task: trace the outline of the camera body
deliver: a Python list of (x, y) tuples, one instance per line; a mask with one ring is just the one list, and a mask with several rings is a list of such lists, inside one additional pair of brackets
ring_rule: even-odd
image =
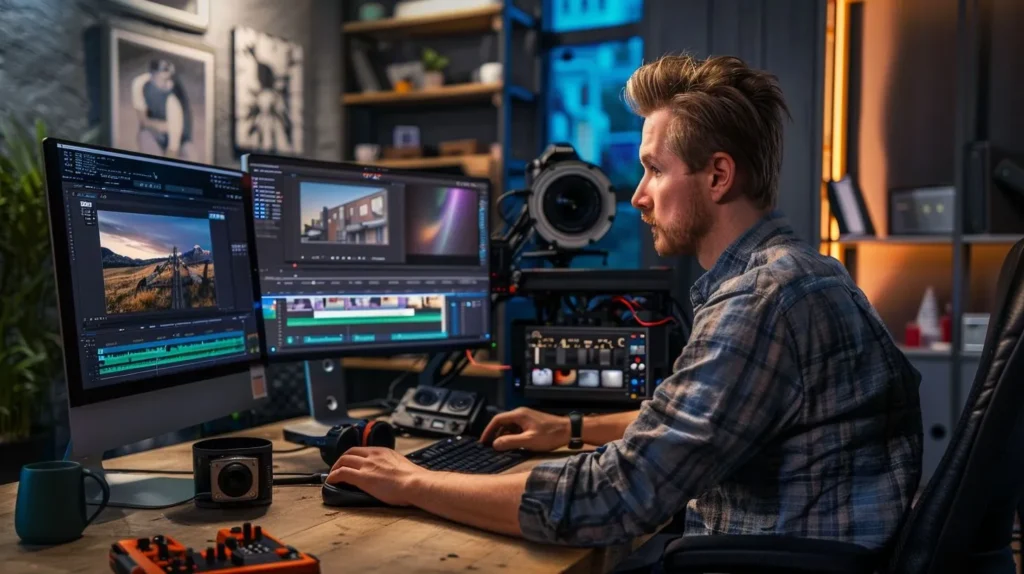
[(238, 508), (270, 505), (272, 501), (272, 443), (265, 439), (249, 437), (228, 437), (203, 440), (193, 444), (193, 468), (195, 487), (195, 506), (202, 508)]

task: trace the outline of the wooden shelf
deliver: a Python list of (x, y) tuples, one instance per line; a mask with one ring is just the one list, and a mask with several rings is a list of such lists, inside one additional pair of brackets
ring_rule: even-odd
[(950, 244), (952, 241), (952, 237), (948, 235), (904, 235), (900, 236), (875, 237), (855, 236), (841, 236), (835, 243), (851, 245), (862, 244), (892, 244), (896, 245), (917, 244)]
[(401, 159), (383, 159), (372, 162), (365, 165), (375, 165), (400, 169), (427, 169), (449, 167), (461, 167), (467, 176), (478, 177), (490, 177), (491, 173), (492, 157), (487, 154), (472, 154), (474, 155), (447, 156)]
[(1024, 235), (1014, 234), (969, 234), (964, 236), (964, 242), (974, 244), (1013, 244), (1024, 238)]
[[(359, 369), (421, 372), (425, 364), (425, 360), (410, 357), (375, 358), (368, 357), (350, 357), (342, 360), (342, 365), (347, 368)], [(479, 365), (470, 364), (462, 372), (460, 376), (469, 376), (487, 378), (502, 378), (504, 371), (498, 369), (499, 364), (488, 361), (478, 361)], [(451, 367), (451, 363), (447, 363), (441, 372), (446, 372)]]
[[(841, 236), (835, 243), (850, 245), (863, 244), (891, 244), (895, 245), (922, 244), (930, 244), (934, 245), (951, 244), (954, 239), (949, 235), (904, 235), (902, 236), (872, 237), (852, 236)], [(1006, 234), (968, 234), (963, 236), (963, 243), (970, 244), (1012, 244), (1024, 238), (1024, 235)]]
[(416, 104), (425, 103), (439, 103), (448, 104), (472, 101), (485, 101), (499, 95), (502, 89), (502, 83), (469, 83), (449, 85), (431, 89), (414, 90), (409, 92), (400, 92), (388, 91), (344, 94), (341, 102), (345, 105), (375, 106)]
[(501, 15), (502, 5), (495, 4), (478, 8), (449, 11), (420, 16), (392, 18), (370, 21), (355, 21), (346, 23), (341, 27), (344, 34), (380, 37), (384, 37), (401, 35), (406, 37), (413, 36), (421, 37), (460, 34), (485, 33), (493, 30), (495, 18)]

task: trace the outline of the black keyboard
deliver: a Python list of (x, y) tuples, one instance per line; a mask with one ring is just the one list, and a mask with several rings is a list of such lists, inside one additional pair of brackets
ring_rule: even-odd
[(503, 471), (524, 461), (530, 457), (531, 453), (519, 450), (507, 451), (497, 451), (490, 447), (479, 442), (478, 438), (458, 436), (442, 440), (407, 455), (408, 459), (418, 465), (431, 470), (457, 472), (472, 474), (495, 474)]

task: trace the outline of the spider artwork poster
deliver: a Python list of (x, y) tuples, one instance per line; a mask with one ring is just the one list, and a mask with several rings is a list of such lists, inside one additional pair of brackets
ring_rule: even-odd
[(235, 146), (238, 150), (290, 155), (303, 154), (303, 51), (301, 46), (248, 28), (238, 27), (233, 33)]

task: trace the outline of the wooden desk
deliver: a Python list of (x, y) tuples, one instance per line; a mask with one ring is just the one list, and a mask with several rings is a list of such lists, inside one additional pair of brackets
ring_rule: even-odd
[[(272, 506), (256, 510), (200, 510), (190, 503), (164, 510), (106, 509), (77, 541), (57, 546), (28, 546), (21, 544), (14, 530), (14, 516), (17, 482), (0, 486), (0, 571), (23, 573), (110, 573), (106, 554), (115, 540), (163, 534), (173, 536), (187, 546), (206, 547), (219, 528), (251, 521), (302, 550), (320, 557), (323, 572), (491, 572), (607, 572), (627, 555), (630, 548), (620, 547), (599, 550), (540, 545), (462, 526), (414, 509), (335, 508), (323, 506), (318, 486), (275, 486)], [(130, 469), (191, 470), (191, 443), (185, 443), (106, 461), (107, 469)], [(314, 472), (324, 469), (315, 448), (274, 456), (276, 472)], [(290, 420), (235, 434), (268, 438), (275, 442), (275, 449), (286, 450), (295, 446), (282, 440), (282, 429)], [(399, 438), (398, 449), (407, 453), (430, 443), (430, 439)], [(516, 468), (527, 468), (545, 459), (541, 457)]]

